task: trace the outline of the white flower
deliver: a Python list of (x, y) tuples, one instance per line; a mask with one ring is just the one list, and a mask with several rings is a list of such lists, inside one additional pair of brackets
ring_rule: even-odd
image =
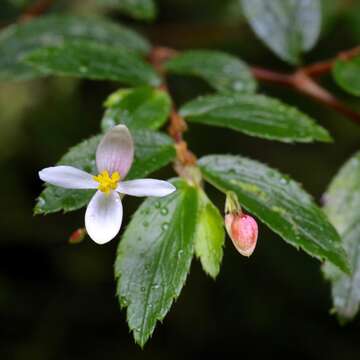
[(160, 197), (168, 195), (177, 190), (171, 183), (164, 181), (152, 179), (142, 179), (126, 181), (121, 181), (127, 174), (132, 164), (134, 155), (134, 149), (132, 137), (127, 127), (123, 125), (119, 125), (114, 127), (104, 136), (97, 149), (96, 154), (96, 164), (100, 175), (94, 176), (86, 172), (71, 166), (58, 166), (46, 168), (39, 172), (40, 179), (50, 184), (70, 189), (98, 189), (88, 204), (85, 215), (85, 226), (88, 234), (97, 244), (103, 244), (113, 239), (119, 231), (122, 223), (123, 211), (121, 199), (119, 193), (136, 196), (158, 196)]

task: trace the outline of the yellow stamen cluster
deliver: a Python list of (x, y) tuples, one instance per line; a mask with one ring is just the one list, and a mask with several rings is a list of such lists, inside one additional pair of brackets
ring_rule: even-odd
[(111, 178), (107, 170), (103, 171), (98, 175), (93, 177), (93, 179), (99, 183), (98, 190), (99, 190), (107, 194), (110, 193), (111, 190), (115, 190), (121, 178), (119, 172), (116, 172), (112, 173)]

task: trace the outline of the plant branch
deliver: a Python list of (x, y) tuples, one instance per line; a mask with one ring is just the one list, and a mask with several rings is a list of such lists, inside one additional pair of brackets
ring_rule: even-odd
[[(188, 148), (187, 142), (183, 139), (183, 135), (187, 130), (187, 125), (184, 119), (177, 111), (175, 104), (173, 101), (168, 129), (168, 133), (174, 140), (176, 145), (177, 159), (175, 166), (175, 169), (179, 175), (188, 174), (185, 167), (196, 165), (196, 157)], [(163, 63), (170, 58), (176, 55), (178, 51), (163, 47), (154, 47), (149, 56), (149, 60), (162, 78), (162, 82), (160, 89), (168, 93), (169, 94), (170, 92), (167, 85), (165, 77), (165, 71), (163, 67)]]
[(331, 71), (332, 68), (337, 60), (349, 60), (358, 55), (360, 55), (360, 46), (357, 46), (353, 48), (348, 50), (346, 50), (339, 53), (338, 53), (336, 57), (323, 61), (314, 63), (304, 67), (302, 69), (308, 76), (315, 77), (323, 75)]
[(53, 0), (37, 0), (26, 8), (24, 12), (19, 17), (18, 21), (21, 22), (27, 21), (35, 17), (37, 17), (43, 14), (50, 8), (53, 3)]
[[(53, 3), (54, 0), (38, 0), (33, 3), (25, 8), (25, 9), (16, 20), (16, 22), (20, 23), (25, 22), (46, 13)], [(12, 24), (12, 22), (0, 22), (0, 30)]]
[[(331, 108), (345, 116), (354, 122), (360, 125), (360, 113), (353, 110), (344, 103), (337, 99), (334, 95), (324, 88), (310, 77), (308, 69), (316, 69), (311, 66), (303, 69), (301, 68), (293, 73), (291, 74), (284, 74), (256, 67), (251, 68), (253, 74), (257, 80), (270, 82), (284, 86), (290, 87), (304, 94), (330, 108)], [(309, 72), (313, 72), (313, 70)]]
[[(316, 77), (330, 72), (337, 59), (348, 60), (360, 54), (360, 45), (351, 49), (339, 53), (334, 58), (312, 64), (301, 68), (290, 74), (277, 72), (263, 68), (252, 66), (251, 70), (255, 78), (260, 81), (264, 81), (289, 87), (302, 93), (345, 116), (354, 122), (360, 125), (360, 113), (353, 110), (339, 100), (330, 92), (315, 81), (312, 77)], [(152, 52), (151, 61), (160, 74), (164, 75), (164, 71), (162, 65), (165, 61), (172, 58), (178, 54), (176, 50), (165, 47), (155, 47)], [(173, 125), (171, 131), (174, 138), (174, 132), (177, 126)], [(172, 120), (172, 124), (177, 124), (180, 120)]]
[(262, 81), (266, 81), (290, 87), (298, 91), (331, 108), (345, 116), (354, 122), (360, 125), (360, 114), (350, 108), (344, 103), (339, 100), (331, 93), (316, 82), (311, 78), (323, 75), (330, 72), (335, 63), (339, 59), (348, 60), (360, 54), (360, 45), (349, 50), (343, 51), (338, 54), (334, 58), (308, 65), (295, 71), (294, 73), (288, 74), (280, 73), (257, 67), (252, 67), (251, 70), (256, 79)]

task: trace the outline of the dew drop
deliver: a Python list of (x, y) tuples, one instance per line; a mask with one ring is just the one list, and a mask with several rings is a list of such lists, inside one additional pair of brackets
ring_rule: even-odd
[(168, 210), (166, 207), (162, 207), (160, 211), (161, 215), (165, 215), (164, 216), (168, 214), (169, 211)]
[(42, 197), (39, 197), (38, 200), (38, 206), (42, 207), (45, 206), (46, 202), (45, 201)]
[(233, 83), (233, 89), (239, 91), (244, 89), (244, 84), (242, 82), (238, 81), (237, 81)]
[(159, 201), (156, 201), (155, 204), (155, 208), (158, 208), (156, 209), (160, 208), (161, 205)]
[(169, 226), (169, 223), (165, 222), (161, 225), (161, 229), (164, 231), (168, 230)]
[(141, 287), (140, 291), (141, 289), (141, 292), (143, 292), (145, 291), (145, 287)]
[(120, 300), (121, 307), (122, 306), (127, 306), (128, 304), (128, 302), (125, 296), (121, 296), (119, 300)]
[(88, 70), (89, 69), (85, 66), (80, 66), (79, 71), (82, 73), (86, 73)]

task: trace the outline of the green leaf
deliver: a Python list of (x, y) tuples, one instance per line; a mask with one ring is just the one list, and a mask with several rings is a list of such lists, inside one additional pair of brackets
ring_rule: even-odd
[(295, 108), (285, 104), (276, 99), (261, 95), (249, 94), (225, 94), (223, 95), (212, 95), (198, 98), (186, 104), (181, 108), (180, 112), (189, 122), (203, 123), (209, 125), (225, 127), (242, 132), (249, 135), (286, 142), (310, 142), (316, 140), (327, 142), (331, 141), (331, 137), (325, 129), (315, 123), (313, 119), (301, 112)]
[(170, 137), (162, 133), (143, 129), (141, 130), (132, 131), (135, 144), (135, 157), (134, 162), (127, 176), (127, 179), (131, 179), (142, 178), (155, 171), (169, 164), (176, 157), (176, 153), (173, 141)]
[(301, 248), (309, 254), (321, 260), (328, 260), (344, 271), (349, 271), (349, 268), (346, 255), (341, 245), (339, 236), (322, 211), (316, 205), (308, 194), (294, 181), (275, 170), (259, 162), (239, 156), (223, 155), (212, 155), (201, 158), (198, 164), (205, 178), (212, 184), (223, 192), (232, 191), (237, 195), (241, 205), (256, 216), (287, 242), (297, 248)]
[(195, 254), (200, 260), (203, 268), (205, 272), (215, 279), (219, 272), (223, 254), (223, 249), (225, 237), (224, 220), (216, 206), (210, 201), (202, 189), (197, 190), (198, 195), (199, 211), (197, 222), (195, 240)]
[(258, 37), (277, 55), (282, 59), (290, 63), (295, 64), (299, 64), (301, 53), (309, 50), (314, 46), (318, 39), (321, 28), (321, 0), (242, 0), (242, 6), (246, 17), (252, 28)]
[(350, 260), (350, 264), (352, 271), (351, 275), (345, 274), (329, 263), (326, 263), (323, 269), (325, 276), (331, 281), (332, 287), (332, 295), (334, 308), (340, 321), (344, 322), (353, 318), (359, 310), (360, 302), (360, 151), (347, 161), (336, 176), (332, 181), (324, 197), (325, 203), (324, 210), (342, 238), (343, 244)]
[[(167, 135), (147, 130), (141, 130), (132, 132), (135, 145), (135, 157), (134, 162), (127, 177), (129, 179), (142, 178), (166, 165), (175, 158), (175, 150), (173, 142)], [(34, 211), (35, 214), (47, 214), (63, 210), (65, 212), (74, 211), (86, 205), (94, 194), (94, 190), (72, 190), (54, 186), (47, 184), (45, 189), (38, 198)], [(57, 165), (68, 165), (73, 166), (93, 174), (97, 174), (95, 159), (96, 149), (103, 135), (98, 135), (84, 141), (70, 149), (61, 159)]]
[(171, 99), (167, 93), (158, 89), (153, 89), (149, 87), (142, 87), (140, 88), (120, 90), (112, 94), (105, 103), (107, 109), (101, 123), (102, 130), (105, 131), (116, 125), (121, 123), (126, 125), (132, 129), (136, 129), (147, 128), (156, 130), (162, 126), (166, 122), (171, 110)]
[(153, 0), (96, 0), (99, 4), (113, 7), (120, 10), (121, 12), (130, 16), (136, 19), (143, 20), (151, 20), (155, 19), (157, 11), (155, 3)]
[(141, 54), (145, 54), (149, 52), (150, 46), (147, 41), (134, 32), (120, 25), (99, 18), (67, 16), (41, 16), (43, 17), (21, 24), (11, 26), (0, 32), (0, 80), (25, 80), (43, 75), (41, 71), (22, 62), (24, 56), (37, 49), (46, 46), (54, 46), (62, 44), (65, 40), (89, 40), (116, 48), (127, 49)]
[[(77, 190), (67, 189), (47, 184), (38, 198), (34, 210), (34, 214), (47, 214), (63, 210), (65, 212), (74, 211), (84, 206), (88, 203), (95, 192), (94, 190)], [(90, 173), (96, 174), (95, 154), (97, 146), (101, 139), (101, 135), (99, 135), (83, 141), (79, 144), (69, 149), (69, 150), (60, 160), (56, 165), (70, 165)]]
[(350, 60), (337, 60), (333, 68), (332, 73), (335, 80), (338, 85), (343, 89), (349, 93), (356, 96), (360, 96), (360, 55)]
[(114, 48), (93, 42), (85, 41), (68, 41), (59, 46), (53, 47), (44, 47), (29, 54), (23, 59), (28, 63), (33, 65), (48, 75), (73, 76), (83, 78), (98, 80), (111, 80), (135, 86), (140, 85), (148, 85), (157, 86), (162, 82), (150, 65), (146, 63), (136, 54), (127, 50), (119, 48)]
[(172, 181), (178, 190), (171, 195), (163, 198), (148, 198), (136, 212), (121, 239), (118, 250), (115, 266), (115, 275), (118, 280), (117, 291), (121, 307), (127, 307), (127, 321), (137, 343), (143, 346), (152, 334), (157, 322), (163, 320), (169, 310), (174, 299), (178, 297), (188, 275), (193, 254), (193, 243), (196, 224), (197, 206), (197, 196), (196, 189), (188, 184), (183, 180)]
[(166, 68), (170, 73), (197, 76), (208, 82), (213, 88), (220, 92), (226, 92), (231, 91), (249, 93), (255, 92), (257, 85), (247, 65), (239, 59), (235, 57), (225, 53), (217, 51), (201, 50), (194, 50), (181, 53), (180, 55), (166, 63)]

